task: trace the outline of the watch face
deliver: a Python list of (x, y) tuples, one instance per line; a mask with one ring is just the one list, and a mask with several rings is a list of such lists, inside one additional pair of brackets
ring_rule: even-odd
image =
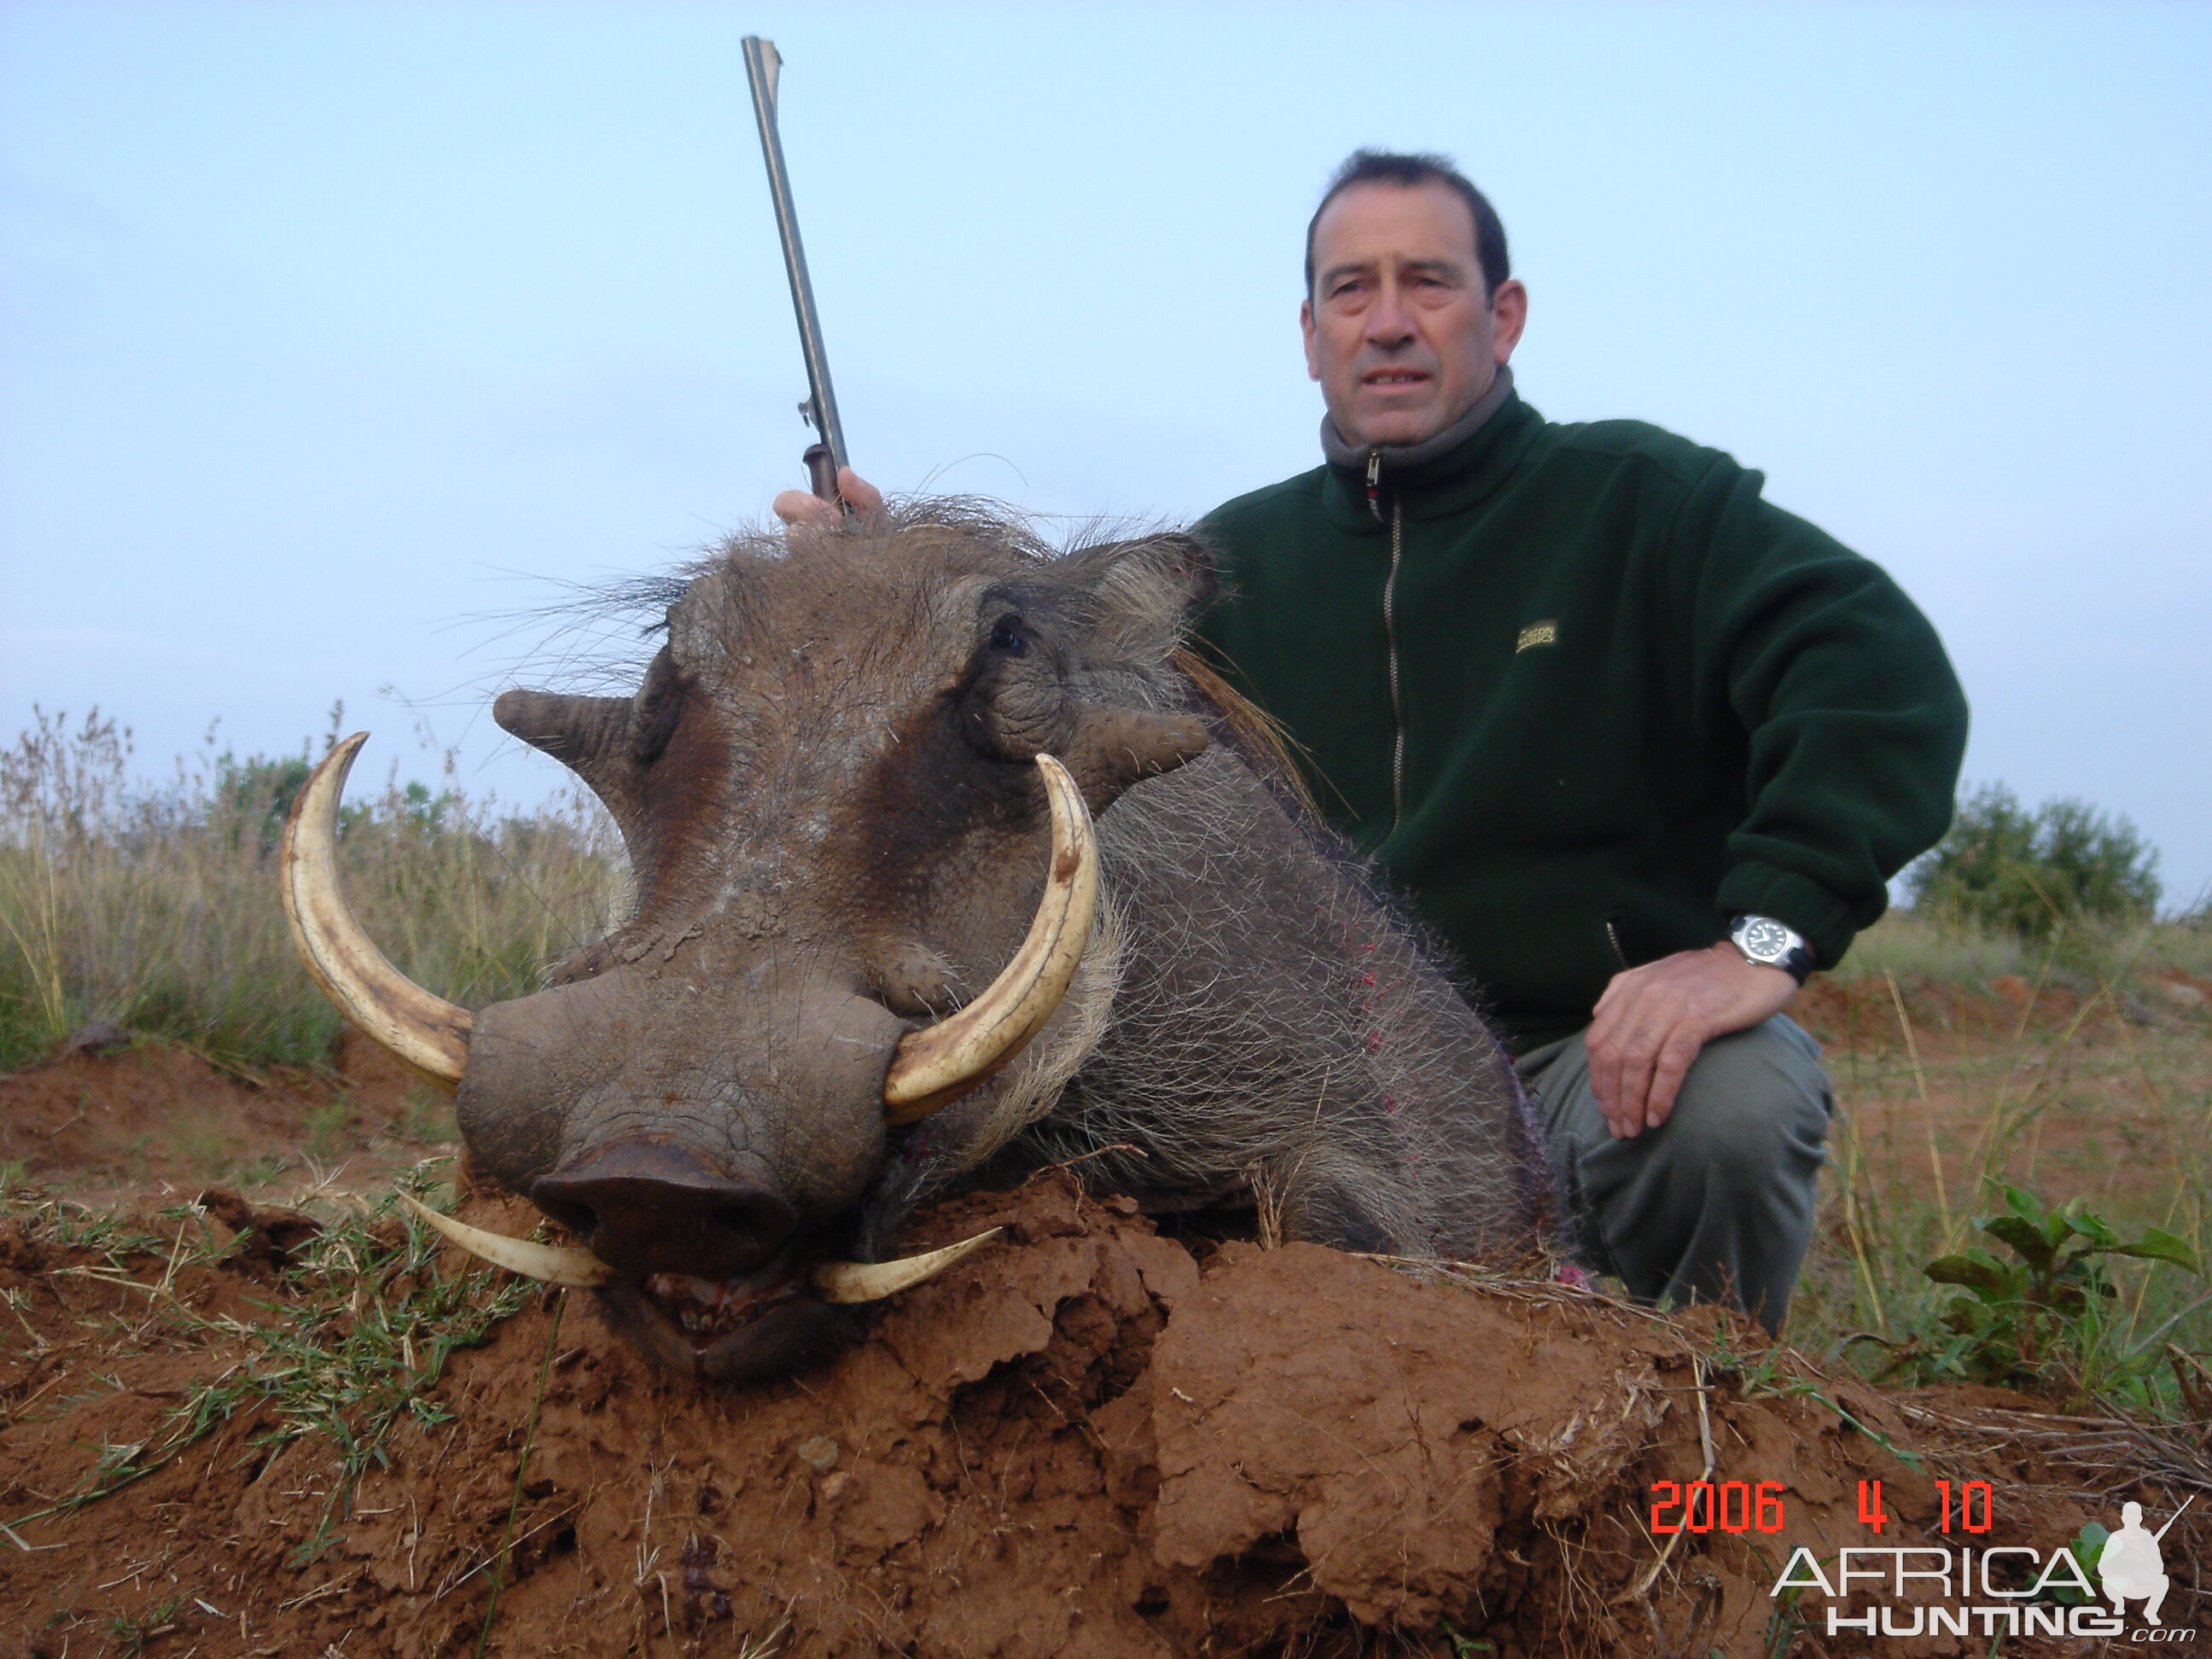
[(1778, 962), (1790, 951), (1793, 942), (1790, 931), (1782, 924), (1770, 918), (1760, 917), (1747, 920), (1736, 936), (1737, 943), (1747, 956), (1764, 963)]

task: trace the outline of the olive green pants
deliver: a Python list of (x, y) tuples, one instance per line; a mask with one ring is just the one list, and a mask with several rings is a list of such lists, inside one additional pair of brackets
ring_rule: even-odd
[(1611, 1137), (1591, 1086), (1584, 1034), (1547, 1045), (1522, 1056), (1516, 1066), (1535, 1100), (1562, 1194), (1573, 1255), (1589, 1270), (1614, 1276), (1640, 1301), (1722, 1301), (1741, 1307), (1778, 1334), (1813, 1232), (1816, 1188), (1834, 1097), (1814, 1040), (1784, 1014), (1714, 1041), (1692, 1061), (1671, 1114), (1662, 1126), (1626, 1140)]

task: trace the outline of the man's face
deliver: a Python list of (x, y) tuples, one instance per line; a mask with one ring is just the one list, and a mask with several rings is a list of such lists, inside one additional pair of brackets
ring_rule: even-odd
[(1472, 212), (1456, 191), (1437, 182), (1407, 188), (1379, 182), (1352, 186), (1328, 203), (1314, 230), (1314, 289), (1300, 310), (1307, 362), (1339, 432), (1352, 443), (1401, 445), (1420, 442), (1453, 422), (1486, 392), (1521, 337), (1527, 298), (1520, 283), (1509, 279), (1486, 298)]

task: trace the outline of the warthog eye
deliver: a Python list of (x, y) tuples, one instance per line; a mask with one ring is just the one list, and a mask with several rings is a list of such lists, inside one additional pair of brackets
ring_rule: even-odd
[(1000, 619), (994, 627), (989, 641), (991, 648), (1013, 656), (1024, 654), (1029, 643), (1022, 619), (1017, 616), (1008, 616)]

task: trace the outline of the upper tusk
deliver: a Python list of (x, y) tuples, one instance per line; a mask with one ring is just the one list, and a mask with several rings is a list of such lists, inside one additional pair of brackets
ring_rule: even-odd
[(815, 1269), (812, 1281), (825, 1300), (834, 1304), (855, 1304), (878, 1300), (922, 1283), (960, 1261), (1003, 1231), (996, 1227), (959, 1243), (919, 1255), (883, 1263), (825, 1262)]
[(621, 1276), (586, 1250), (554, 1246), (490, 1232), (434, 1212), (404, 1192), (398, 1194), (408, 1209), (465, 1251), (495, 1266), (550, 1284), (582, 1288), (595, 1288), (616, 1283)]
[(450, 1088), (464, 1077), (472, 1018), (468, 1011), (424, 991), (396, 969), (361, 928), (338, 889), (336, 858), (336, 825), (345, 779), (368, 732), (344, 738), (311, 775), (288, 817), (280, 849), (280, 890), (294, 942), (313, 976), (340, 1011), (368, 1036), (417, 1071)]
[(901, 1038), (883, 1086), (887, 1120), (895, 1126), (914, 1122), (939, 1109), (1006, 1066), (1047, 1022), (1064, 996), (1083, 957), (1097, 908), (1099, 878), (1096, 842), (1089, 812), (1071, 775), (1059, 759), (1041, 752), (1035, 758), (1045, 785), (1051, 816), (1051, 858), (1042, 896), (1023, 945), (989, 988), (957, 1013)]

